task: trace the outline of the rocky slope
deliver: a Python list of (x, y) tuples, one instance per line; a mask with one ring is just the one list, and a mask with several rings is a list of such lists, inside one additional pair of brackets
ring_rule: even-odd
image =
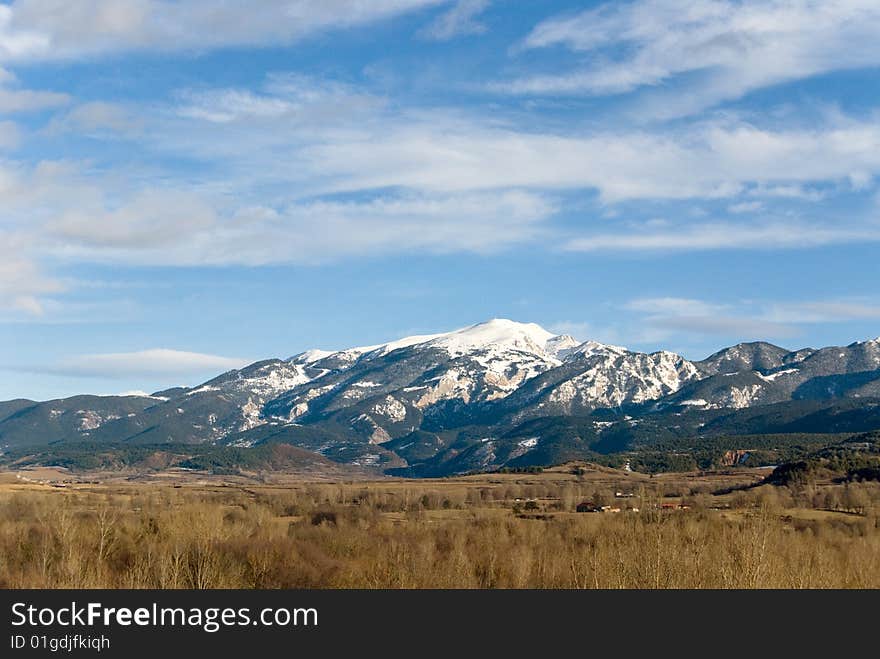
[[(763, 342), (734, 345), (696, 363), (667, 351), (646, 354), (619, 347), (554, 335), (537, 325), (497, 319), (448, 333), (406, 338), (388, 343), (329, 352), (314, 350), (286, 359), (271, 359), (223, 374), (196, 387), (169, 390), (146, 397), (82, 397), (40, 403), (20, 400), (0, 404), (0, 449), (83, 440), (140, 444), (201, 443), (247, 447), (275, 442), (296, 445), (340, 462), (386, 468), (428, 464), (436, 474), (468, 465), (487, 468), (547, 454), (550, 441), (556, 454), (616, 447), (649, 426), (658, 430), (657, 420), (695, 434), (716, 421), (718, 411), (757, 408), (803, 401), (869, 401), (880, 396), (880, 339), (838, 347), (792, 351)], [(586, 423), (543, 426), (541, 419), (588, 418)], [(545, 430), (532, 436), (518, 431), (535, 421)], [(552, 440), (547, 437), (546, 427), (555, 428)]]

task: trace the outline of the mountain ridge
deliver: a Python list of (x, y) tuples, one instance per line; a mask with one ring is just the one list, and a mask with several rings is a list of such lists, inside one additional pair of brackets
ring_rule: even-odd
[[(379, 468), (416, 468), (420, 461), (431, 465), (431, 473), (443, 473), (443, 466), (489, 468), (546, 454), (548, 442), (565, 455), (580, 450), (609, 450), (641, 436), (639, 426), (654, 428), (660, 418), (674, 427), (677, 415), (696, 420), (685, 427), (696, 436), (721, 412), (782, 405), (790, 415), (803, 413), (796, 401), (839, 404), (865, 401), (864, 412), (848, 411), (869, 424), (875, 413), (868, 400), (880, 399), (880, 340), (859, 341), (846, 346), (789, 350), (761, 341), (736, 344), (695, 362), (665, 349), (647, 353), (551, 333), (537, 324), (495, 319), (449, 332), (407, 337), (390, 342), (335, 351), (312, 350), (284, 359), (267, 359), (219, 375), (194, 387), (173, 388), (147, 396), (79, 397), (40, 402), (16, 400), (0, 403), (0, 451), (70, 441), (231, 445), (246, 448), (269, 442), (286, 442), (338, 461)], [(586, 418), (565, 441), (541, 436), (518, 438), (513, 445), (504, 438), (528, 422), (544, 418)]]

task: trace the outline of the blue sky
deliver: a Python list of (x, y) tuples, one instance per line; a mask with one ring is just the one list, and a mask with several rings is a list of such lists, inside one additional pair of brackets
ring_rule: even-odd
[(196, 383), (233, 366), (316, 347), (331, 349), (456, 328), (498, 316), (539, 323), (551, 330), (649, 351), (665, 347), (696, 359), (737, 341), (765, 339), (790, 347), (844, 344), (880, 335), (880, 5), (874, 0), (637, 0), (633, 2), (515, 2), (511, 0), (321, 0), (190, 2), (163, 0), (17, 0), (0, 6), (0, 399), (146, 390)]

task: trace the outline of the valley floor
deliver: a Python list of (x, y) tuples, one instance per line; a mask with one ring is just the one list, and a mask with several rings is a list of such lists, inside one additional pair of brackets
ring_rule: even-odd
[(649, 476), (585, 464), (569, 464), (539, 473), (497, 474), (434, 480), (374, 480), (331, 482), (276, 476), (273, 482), (232, 481), (187, 474), (165, 481), (87, 480), (55, 469), (0, 473), (0, 587), (13, 588), (760, 588), (880, 588), (880, 483), (817, 483), (784, 487), (762, 484), (766, 469)]

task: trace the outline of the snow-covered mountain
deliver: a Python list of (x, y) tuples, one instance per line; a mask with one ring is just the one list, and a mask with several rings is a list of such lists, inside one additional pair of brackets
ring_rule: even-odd
[(285, 359), (271, 359), (222, 374), (198, 386), (133, 397), (82, 397), (65, 401), (0, 403), (0, 447), (86, 438), (90, 441), (160, 443), (214, 443), (248, 447), (270, 441), (292, 443), (340, 461), (364, 465), (407, 466), (416, 461), (495, 465), (543, 450), (538, 436), (516, 437), (516, 442), (505, 444), (496, 436), (549, 418), (597, 418), (565, 441), (602, 441), (616, 421), (601, 420), (612, 414), (627, 419), (627, 428), (652, 415), (732, 410), (797, 401), (880, 399), (880, 339), (838, 347), (792, 351), (766, 343), (738, 344), (695, 363), (667, 350), (648, 354), (552, 333), (535, 324), (497, 319), (450, 332), (402, 338), (388, 343), (331, 351), (313, 350)]
[(580, 346), (568, 355), (561, 366), (523, 385), (507, 405), (517, 421), (529, 417), (579, 414), (589, 413), (597, 408), (614, 408), (656, 400), (678, 391), (684, 385), (700, 378), (700, 372), (693, 363), (674, 353), (663, 351), (649, 354), (633, 352), (617, 347), (589, 342)]
[(348, 424), (375, 443), (383, 443), (400, 434), (421, 426), (426, 418), (450, 417), (450, 422), (464, 419), (491, 402), (505, 398), (535, 376), (563, 365), (562, 357), (579, 345), (572, 337), (554, 335), (537, 325), (497, 319), (441, 335), (410, 337), (386, 344), (317, 355), (305, 353), (291, 359), (296, 364), (307, 363), (315, 377), (308, 383), (291, 389), (266, 405), (266, 420), (303, 423), (331, 419), (342, 426)]
[(790, 352), (769, 344), (741, 344), (715, 354), (697, 365), (706, 376), (683, 388), (666, 402), (693, 405), (712, 409), (723, 408), (744, 408), (793, 400), (880, 397), (880, 339), (850, 344), (845, 347), (829, 347), (817, 350), (806, 349)]

